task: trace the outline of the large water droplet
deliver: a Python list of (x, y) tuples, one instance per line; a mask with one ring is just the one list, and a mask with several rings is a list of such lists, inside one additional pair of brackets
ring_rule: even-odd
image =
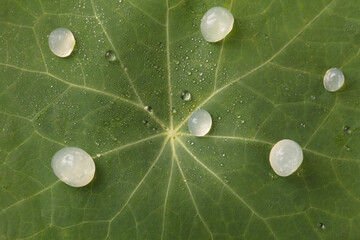
[(203, 136), (207, 134), (210, 130), (212, 125), (212, 119), (210, 114), (206, 111), (202, 109), (199, 109), (192, 114), (188, 122), (188, 126), (190, 133), (196, 136)]
[(276, 174), (280, 176), (285, 177), (290, 175), (296, 171), (301, 164), (303, 160), (303, 153), (300, 145), (293, 141), (288, 139), (284, 139), (276, 143), (271, 150), (269, 158), (271, 166)]
[(181, 93), (181, 98), (185, 101), (190, 101), (191, 99), (191, 93), (188, 91), (186, 90)]
[(326, 90), (331, 91), (329, 92), (334, 92), (338, 90), (343, 86), (345, 79), (343, 74), (341, 70), (337, 68), (332, 68), (328, 70), (327, 71), (324, 76), (323, 80), (323, 84)]
[(212, 8), (206, 12), (201, 21), (201, 26), (200, 24), (201, 32), (205, 40), (209, 42), (217, 42), (221, 40), (227, 36), (233, 28), (234, 18), (231, 12), (228, 10), (222, 7), (214, 7)]
[(53, 30), (50, 35), (48, 41), (50, 49), (56, 56), (61, 57), (65, 57), (69, 56), (72, 52), (74, 48), (75, 44), (75, 39), (73, 34), (69, 29), (65, 28), (58, 28), (54, 30)]
[(58, 151), (53, 157), (51, 163), (52, 168), (56, 176), (62, 181), (71, 186), (76, 187), (81, 187), (86, 185), (93, 179), (95, 172), (95, 166), (94, 162), (92, 158), (88, 153), (83, 150), (79, 148), (73, 147), (67, 147)]
[(116, 60), (116, 55), (114, 51), (110, 50), (108, 50), (105, 54), (105, 56), (106, 60), (112, 62)]

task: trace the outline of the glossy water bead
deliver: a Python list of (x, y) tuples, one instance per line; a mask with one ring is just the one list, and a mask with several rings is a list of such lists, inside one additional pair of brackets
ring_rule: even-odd
[(203, 136), (207, 134), (210, 130), (212, 125), (212, 119), (210, 114), (206, 111), (202, 109), (199, 109), (192, 114), (188, 122), (188, 126), (190, 133), (196, 136)]
[(56, 176), (62, 181), (71, 186), (76, 187), (81, 187), (86, 185), (93, 179), (95, 172), (95, 164), (92, 158), (88, 153), (83, 150), (79, 148), (73, 147), (67, 147), (58, 151), (53, 157), (51, 163), (52, 168)]
[(345, 79), (343, 74), (341, 70), (337, 68), (332, 68), (328, 70), (327, 71), (324, 76), (323, 80), (323, 84), (326, 90), (331, 91), (329, 92), (334, 92), (338, 90), (343, 86)]
[(206, 12), (201, 21), (201, 26), (200, 24), (201, 32), (205, 40), (209, 42), (217, 42), (221, 40), (227, 36), (233, 28), (234, 18), (231, 12), (228, 10), (222, 7), (214, 7), (212, 8)]
[(73, 34), (69, 29), (65, 28), (58, 28), (54, 30), (53, 30), (50, 35), (48, 40), (50, 49), (56, 56), (61, 57), (65, 57), (69, 56), (72, 52), (74, 48), (75, 44), (75, 39)]
[(285, 177), (290, 175), (296, 171), (301, 164), (303, 160), (303, 153), (300, 145), (293, 141), (288, 139), (284, 139), (276, 143), (271, 150), (269, 160), (270, 160), (270, 164), (276, 174), (280, 176)]

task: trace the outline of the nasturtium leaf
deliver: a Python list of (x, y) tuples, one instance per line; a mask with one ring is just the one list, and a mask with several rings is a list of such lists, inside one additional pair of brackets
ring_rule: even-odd
[[(172, 239), (337, 239), (360, 239), (360, 55), (360, 6), (357, 0), (296, 0), (292, 1), (234, 0), (55, 0), (2, 0), (0, 11), (0, 239)], [(59, 149), (70, 146), (80, 147), (91, 155), (96, 163), (95, 177), (89, 185), (74, 189), (58, 180), (51, 168), (51, 158)], [(269, 163), (269, 154), (273, 145), (281, 139), (292, 139), (302, 147), (304, 158), (300, 168), (289, 177), (281, 178), (274, 173)], [(231, 33), (221, 42), (207, 43), (200, 32), (201, 19), (207, 10), (216, 5), (230, 10), (235, 20)], [(58, 58), (49, 50), (48, 39), (51, 30), (66, 26), (74, 35), (77, 44), (68, 58)], [(192, 113), (199, 109), (206, 109), (212, 117), (212, 128), (205, 137), (197, 138), (189, 133), (187, 123)], [(346, 84), (337, 92), (327, 92), (323, 85), (323, 75), (331, 67), (340, 68), (346, 77)], [(104, 56), (109, 49), (114, 52), (116, 60), (109, 62)], [(187, 102), (181, 97), (185, 90), (192, 94)]]

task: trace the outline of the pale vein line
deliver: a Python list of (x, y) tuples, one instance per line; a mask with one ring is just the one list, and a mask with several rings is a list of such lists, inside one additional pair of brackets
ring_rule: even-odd
[(27, 121), (31, 122), (33, 121), (29, 118), (14, 114), (11, 114), (6, 112), (0, 111), (0, 115), (1, 114), (11, 117), (22, 119)]
[[(219, 55), (217, 63), (217, 66), (215, 72), (214, 87), (213, 92), (217, 91), (216, 90), (217, 82), (218, 78), (218, 74), (221, 63), (221, 61), (223, 53), (224, 46), (226, 39), (225, 37), (222, 41), (222, 45), (221, 46)], [(233, 3), (233, 0), (231, 0), (230, 5), (229, 11), (231, 11)]]
[(71, 13), (53, 13), (45, 12), (42, 14), (46, 15), (61, 16), (70, 16), (77, 17), (92, 18), (96, 18), (95, 16), (91, 15), (83, 15)]
[(34, 29), (34, 27), (32, 26), (22, 25), (8, 22), (2, 21), (0, 21), (1, 24), (5, 24), (17, 27), (25, 28)]
[(165, 229), (165, 225), (166, 211), (168, 199), (169, 192), (171, 184), (173, 172), (174, 160), (174, 156), (172, 157), (171, 168), (170, 175), (169, 177), (167, 189), (164, 202), (164, 209), (163, 214), (162, 229), (161, 240), (163, 240)]
[(86, 79), (83, 67), (81, 62), (79, 58), (78, 57), (77, 55), (75, 58), (78, 63), (79, 63), (83, 78), (83, 85), (86, 86), (87, 85), (86, 80)]
[(170, 54), (170, 47), (169, 28), (169, 11), (170, 13), (169, 4), (169, 0), (166, 0), (166, 5), (167, 9), (166, 16), (166, 41), (167, 59), (167, 63), (168, 81), (168, 86), (169, 102), (169, 106), (170, 124), (170, 129), (172, 132), (173, 128), (173, 119), (172, 108), (173, 108), (171, 82), (171, 73)]
[(34, 37), (35, 39), (41, 54), (44, 64), (46, 72), (48, 72), (48, 68), (47, 64), (45, 60), (45, 57), (43, 53), (42, 49), (40, 45), (40, 43), (36, 34), (36, 32), (34, 28), (33, 29)]
[[(204, 135), (206, 136), (202, 136), (202, 138), (209, 138), (226, 139), (230, 139), (239, 140), (247, 142), (254, 142), (269, 145), (273, 145), (274, 143), (269, 142), (262, 140), (253, 139), (242, 137), (232, 136), (228, 136), (210, 135)], [(179, 133), (179, 136), (184, 136), (195, 137), (191, 134), (185, 133)]]
[[(272, 146), (276, 143), (269, 142), (264, 140), (252, 139), (242, 137), (230, 136), (207, 135), (206, 135), (201, 138), (229, 139), (238, 140), (239, 140), (247, 142), (252, 142), (264, 144), (271, 146)], [(302, 148), (304, 152), (305, 151), (325, 158), (342, 161), (351, 162), (355, 163), (360, 164), (360, 161), (354, 159), (342, 158), (343, 157), (330, 156), (313, 150), (308, 148)], [(185, 133), (179, 133), (178, 136), (185, 136), (194, 137), (193, 135)]]
[(156, 23), (160, 25), (165, 27), (166, 25), (162, 23), (152, 16), (139, 7), (130, 1), (128, 0), (126, 1), (135, 8), (137, 9), (152, 20)]
[(48, 190), (49, 189), (50, 189), (56, 184), (60, 182), (60, 180), (58, 180), (49, 186), (41, 190), (34, 194), (23, 199), (16, 202), (5, 208), (0, 211), (0, 213), (2, 213), (13, 207), (18, 205), (25, 201), (34, 197)]
[(129, 81), (130, 84), (141, 105), (144, 107), (145, 106), (140, 97), (133, 83), (133, 82), (128, 73), (125, 69), (124, 65), (120, 58), (120, 56), (113, 43), (110, 37), (104, 27), (101, 21), (97, 15), (93, 1), (94, 0), (90, 0), (92, 7), (94, 15), (108, 40), (110, 44), (118, 58), (122, 69), (124, 69), (124, 72)]
[(26, 69), (12, 65), (1, 63), (0, 62), (0, 66), (2, 66), (11, 68), (26, 72), (27, 72), (46, 75), (55, 79), (63, 83), (72, 87), (85, 90), (107, 96), (118, 100), (135, 106), (140, 109), (144, 111), (160, 125), (163, 129), (167, 129), (165, 124), (158, 118), (152, 113), (149, 112), (145, 110), (143, 105), (140, 104), (127, 99), (107, 92), (88, 87), (75, 84), (66, 81), (59, 77), (47, 72), (38, 71), (27, 69)]
[(170, 10), (174, 9), (181, 5), (184, 1), (185, 0), (180, 0), (178, 3), (168, 9)]
[(109, 223), (107, 231), (106, 240), (109, 236), (111, 227), (111, 223), (119, 216), (128, 204), (137, 191), (150, 173), (155, 165), (156, 165), (162, 154), (169, 139), (167, 138), (166, 138), (155, 160), (151, 165), (143, 177), (132, 192), (124, 204), (121, 208), (109, 221)]
[(321, 77), (321, 75), (319, 74), (312, 73), (302, 70), (298, 69), (285, 66), (272, 62), (269, 62), (269, 65), (275, 66), (275, 67), (283, 69), (289, 71), (302, 73), (308, 75), (319, 77)]
[(348, 194), (358, 202), (360, 202), (360, 199), (357, 197), (352, 193), (344, 186), (342, 182), (338, 176), (338, 175), (334, 167), (333, 161), (331, 161), (331, 164), (330, 164), (334, 173), (335, 177), (336, 177), (340, 185), (344, 190), (344, 191)]
[(174, 140), (172, 138), (171, 140), (171, 147), (172, 145), (173, 156), (174, 156), (179, 170), (186, 186), (193, 204), (195, 208), (196, 212), (207, 231), (209, 232), (211, 239), (213, 239), (213, 234), (210, 230), (208, 226), (201, 215), (199, 210), (192, 193), (186, 179), (182, 169), (180, 165), (179, 160), (176, 153), (174, 144)]
[(264, 217), (263, 217), (254, 209), (239, 195), (227, 184), (218, 176), (210, 169), (197, 158), (185, 145), (179, 138), (178, 140), (180, 144), (189, 155), (200, 165), (212, 175), (220, 182), (245, 206), (253, 213), (259, 218), (264, 221), (265, 224), (274, 237), (275, 237), (275, 235), (272, 229)]
[[(166, 133), (162, 133), (158, 134), (145, 138), (129, 143), (113, 149), (106, 152), (100, 154), (100, 156), (102, 156), (118, 151), (128, 147), (136, 145), (158, 137), (166, 135), (164, 134)], [(95, 156), (91, 157), (94, 159), (99, 158), (99, 157), (95, 155)]]
[(304, 148), (306, 148), (313, 138), (321, 128), (328, 119), (332, 113), (336, 106), (337, 98), (337, 97), (336, 95), (335, 101), (333, 106), (326, 116), (324, 118), (318, 127), (312, 134), (309, 138), (305, 145), (304, 144)]
[(67, 86), (69, 87), (67, 88), (59, 95), (55, 98), (43, 108), (37, 113), (35, 115), (32, 119), (32, 121), (34, 121), (43, 113), (50, 107), (57, 102), (70, 90), (71, 86)]
[(22, 9), (30, 15), (37, 20), (40, 19), (32, 13), (27, 9), (20, 4), (19, 3), (17, 0), (13, 1)]
[(268, 64), (279, 55), (291, 44), (314, 22), (327, 10), (329, 6), (333, 4), (336, 1), (334, 0), (332, 2), (325, 6), (323, 10), (322, 10), (311, 20), (293, 37), (279, 50), (271, 57), (268, 60), (254, 68), (248, 72), (242, 75), (229, 83), (218, 89), (214, 92), (200, 104), (183, 120), (175, 130), (176, 131), (178, 131), (185, 123), (190, 117), (192, 113), (199, 109), (203, 106), (209, 101), (216, 95), (226, 89), (230, 86), (242, 79), (245, 78)]
[(42, 134), (36, 129), (34, 127), (34, 132), (40, 137), (50, 142), (52, 142), (61, 146), (66, 147), (67, 147), (65, 144), (61, 143), (49, 138)]

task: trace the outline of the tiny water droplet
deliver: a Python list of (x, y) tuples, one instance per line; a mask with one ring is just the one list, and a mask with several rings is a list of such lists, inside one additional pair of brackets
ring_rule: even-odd
[(301, 125), (301, 127), (305, 128), (307, 126), (303, 123), (299, 124)]
[(149, 111), (147, 112), (152, 112), (152, 107), (150, 106), (145, 106), (145, 110)]
[(112, 62), (116, 60), (116, 55), (114, 51), (110, 50), (108, 50), (105, 54), (105, 56), (106, 60)]
[(142, 121), (144, 125), (148, 125), (150, 123), (146, 120), (144, 120)]
[(220, 163), (220, 166), (223, 167), (223, 163)]
[(349, 146), (345, 145), (344, 148), (345, 146), (346, 151), (350, 151), (351, 150)]
[(175, 114), (176, 113), (176, 109), (174, 108), (172, 108), (172, 113)]
[(96, 157), (101, 157), (101, 154), (97, 153), (99, 154), (96, 154)]
[(181, 98), (185, 101), (190, 101), (191, 99), (191, 93), (188, 91), (186, 90), (181, 93)]
[(346, 132), (351, 128), (349, 126), (344, 126), (344, 131)]
[(225, 157), (227, 155), (224, 153), (223, 152), (222, 157)]
[(325, 227), (324, 223), (321, 223), (321, 222), (317, 224), (318, 228), (320, 229), (324, 229)]

